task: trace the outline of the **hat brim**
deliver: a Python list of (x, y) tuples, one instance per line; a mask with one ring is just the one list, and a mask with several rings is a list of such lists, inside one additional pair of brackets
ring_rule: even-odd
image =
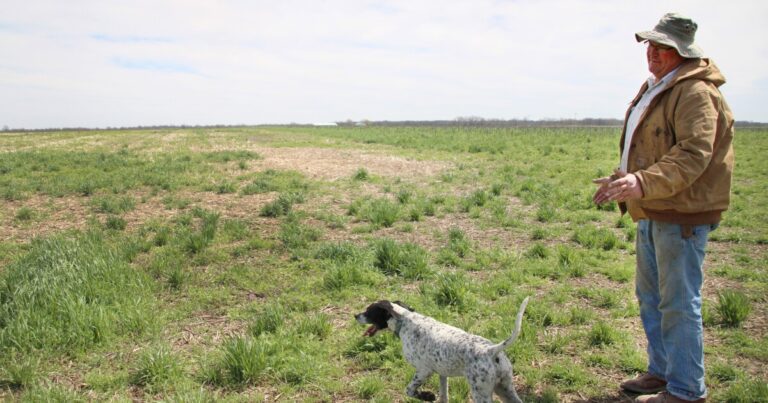
[(637, 42), (647, 41), (652, 41), (657, 43), (675, 48), (682, 57), (687, 58), (698, 58), (703, 57), (703, 52), (701, 48), (694, 44), (683, 46), (679, 44), (664, 33), (656, 31), (643, 31), (635, 34)]

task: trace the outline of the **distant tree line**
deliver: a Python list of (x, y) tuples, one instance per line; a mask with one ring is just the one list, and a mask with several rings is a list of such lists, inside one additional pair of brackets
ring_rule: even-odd
[[(554, 127), (569, 127), (580, 126), (584, 127), (603, 126), (609, 127), (614, 126), (621, 126), (623, 122), (618, 119), (595, 118), (577, 119), (553, 119), (539, 120), (517, 119), (506, 120), (502, 119), (489, 119), (471, 116), (469, 117), (459, 117), (452, 120), (431, 120), (427, 121), (419, 120), (389, 121), (365, 121), (365, 126), (419, 126), (442, 127)], [(361, 125), (356, 122), (344, 121), (346, 122), (337, 122), (339, 126)]]
[(750, 128), (768, 128), (768, 123), (761, 122), (745, 121), (735, 121), (734, 125), (735, 127)]
[[(472, 117), (459, 117), (452, 120), (421, 120), (379, 121), (366, 120), (358, 121), (349, 120), (334, 122), (339, 126), (344, 127), (367, 126), (392, 126), (457, 127), (486, 127), (493, 128), (516, 127), (620, 127), (624, 124), (621, 119), (599, 118), (530, 120), (526, 119), (489, 119), (470, 116)], [(2, 126), (1, 132), (40, 132), (75, 131), (146, 130), (193, 129), (216, 129), (262, 127), (310, 127), (314, 124), (300, 123), (289, 123), (287, 124), (227, 125), (162, 125), (96, 128), (76, 127), (34, 129), (12, 128), (6, 125)], [(768, 123), (748, 121), (736, 121), (734, 125), (738, 128), (768, 128)]]
[[(241, 124), (237, 125), (158, 125), (142, 126), (108, 127), (103, 128), (73, 127), (51, 128), (34, 129), (14, 128), (8, 128), (8, 126), (4, 126), (2, 130), (4, 132), (42, 132), (71, 131), (110, 131), (133, 130), (159, 130), (182, 129), (214, 129), (237, 128), (243, 128), (261, 126), (263, 125), (248, 125)], [(284, 125), (272, 125), (275, 126), (286, 126)]]
[[(567, 119), (547, 119), (539, 120), (517, 119), (503, 120), (505, 119), (490, 119), (470, 116), (472, 117), (459, 117), (452, 120), (438, 120), (422, 121), (414, 120), (392, 121), (371, 121), (367, 120), (360, 122), (356, 122), (349, 120), (342, 122), (336, 122), (340, 126), (416, 126), (449, 127), (558, 127), (622, 127), (624, 121), (620, 119), (601, 118)], [(745, 121), (736, 121), (734, 126), (745, 128), (768, 128), (768, 123)]]

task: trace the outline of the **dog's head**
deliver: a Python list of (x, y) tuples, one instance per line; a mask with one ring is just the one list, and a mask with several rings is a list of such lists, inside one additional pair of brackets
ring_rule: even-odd
[[(365, 311), (354, 316), (358, 323), (371, 325), (364, 334), (364, 336), (372, 336), (380, 330), (390, 328), (390, 320), (396, 320), (402, 315), (397, 311), (405, 312), (402, 310), (413, 311), (412, 308), (399, 301), (392, 302), (385, 300), (381, 300), (368, 306)], [(400, 308), (395, 308), (396, 304)]]

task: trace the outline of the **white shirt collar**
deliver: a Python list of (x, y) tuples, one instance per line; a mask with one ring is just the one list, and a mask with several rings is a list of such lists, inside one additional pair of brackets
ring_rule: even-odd
[(648, 79), (648, 85), (649, 89), (663, 84), (666, 85), (674, 76), (677, 73), (681, 66), (676, 67), (676, 68), (669, 72), (659, 80), (657, 82), (655, 76), (651, 75)]

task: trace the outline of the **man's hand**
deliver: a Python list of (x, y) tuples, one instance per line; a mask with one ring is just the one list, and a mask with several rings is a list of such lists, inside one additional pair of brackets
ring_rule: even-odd
[(634, 174), (627, 174), (626, 172), (615, 170), (613, 175), (593, 180), (593, 183), (601, 185), (593, 196), (593, 201), (597, 204), (602, 204), (610, 201), (625, 202), (632, 199), (638, 199), (642, 198), (643, 194), (642, 188), (638, 179)]

